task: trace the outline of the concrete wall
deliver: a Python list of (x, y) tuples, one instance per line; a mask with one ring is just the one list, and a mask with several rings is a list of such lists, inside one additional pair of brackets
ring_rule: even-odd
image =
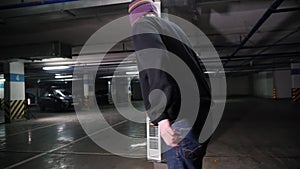
[(0, 99), (4, 98), (4, 74), (0, 74)]
[(4, 82), (0, 81), (0, 99), (4, 98)]
[(242, 76), (240, 77), (228, 77), (227, 80), (227, 95), (230, 96), (235, 96), (250, 95), (251, 91), (250, 81), (250, 77), (248, 76)]
[(274, 87), (276, 88), (277, 94), (277, 98), (291, 98), (291, 90), (292, 86), (291, 71), (289, 70), (284, 70), (282, 71), (275, 71), (273, 72), (274, 78)]
[(270, 98), (274, 97), (273, 96), (273, 72), (261, 72), (253, 75), (252, 80), (252, 95), (259, 97)]
[(297, 64), (291, 64), (291, 65), (292, 73), (291, 71), (292, 77), (292, 87), (295, 88), (300, 88), (300, 63), (295, 63)]

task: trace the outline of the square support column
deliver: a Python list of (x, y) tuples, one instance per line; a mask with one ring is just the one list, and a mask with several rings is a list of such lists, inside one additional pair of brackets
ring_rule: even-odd
[(291, 68), (292, 84), (292, 100), (295, 102), (300, 101), (300, 64), (298, 63), (293, 63), (292, 65), (291, 63)]
[(4, 97), (5, 123), (9, 123), (13, 120), (15, 120), (23, 118), (26, 112), (25, 90), (24, 73), (24, 63), (22, 62), (9, 62), (11, 63), (6, 63), (4, 67), (5, 71), (5, 75), (4, 76), (6, 80), (4, 84)]

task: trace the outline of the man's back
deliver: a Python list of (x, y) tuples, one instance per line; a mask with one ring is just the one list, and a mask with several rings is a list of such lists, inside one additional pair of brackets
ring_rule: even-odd
[[(204, 72), (200, 66), (200, 63), (197, 55), (192, 48), (192, 45), (189, 40), (187, 36), (179, 26), (167, 20), (157, 17), (143, 17), (134, 25), (133, 30), (134, 35), (147, 33), (148, 34), (157, 34), (161, 37), (162, 44), (159, 43), (155, 44), (154, 43), (150, 44), (146, 42), (140, 41), (140, 43), (136, 43), (135, 46), (136, 50), (151, 48), (156, 48), (166, 50), (174, 54), (184, 61), (189, 67), (198, 81), (198, 86), (200, 90), (201, 97), (205, 98), (210, 99), (210, 90), (206, 80), (205, 79)], [(147, 39), (146, 37), (142, 39)]]
[[(161, 60), (166, 56), (168, 62), (172, 62), (172, 58), (167, 56), (169, 51), (180, 58), (190, 69), (197, 82), (197, 87), (189, 83), (190, 79), (186, 79), (186, 84), (190, 90), (196, 91), (199, 90), (200, 100), (200, 106), (198, 116), (193, 129), (199, 134), (205, 122), (210, 105), (211, 98), (210, 93), (210, 89), (205, 77), (197, 56), (192, 47), (188, 38), (181, 28), (172, 22), (156, 17), (147, 17), (147, 16), (140, 19), (133, 27), (134, 41), (137, 53), (138, 65), (147, 65), (148, 62), (140, 63), (144, 61), (138, 56), (149, 58), (147, 59), (153, 58), (153, 54), (150, 52), (139, 54), (139, 51), (145, 49), (157, 48), (168, 52), (162, 52), (161, 56)], [(171, 122), (175, 121), (179, 112), (181, 102), (180, 93), (181, 92), (173, 79), (167, 75), (162, 78), (157, 79), (153, 78), (155, 74), (148, 70), (148, 73), (140, 72), (140, 77), (142, 82), (143, 92), (146, 109), (151, 107), (151, 103), (147, 99), (151, 91), (150, 88), (154, 89), (155, 88), (162, 89), (158, 86), (163, 86), (164, 83), (171, 85), (173, 90), (163, 90), (172, 105), (166, 107), (167, 111), (172, 113), (166, 113)], [(148, 83), (149, 75), (154, 79), (155, 83), (150, 84)], [(161, 62), (155, 60), (157, 64), (165, 65)], [(159, 121), (167, 117), (165, 116), (162, 118), (158, 118)], [(180, 78), (186, 78), (183, 73)], [(190, 119), (190, 121), (194, 121), (194, 119)], [(164, 75), (164, 72), (159, 73)], [(151, 111), (150, 113), (150, 119), (151, 117)]]

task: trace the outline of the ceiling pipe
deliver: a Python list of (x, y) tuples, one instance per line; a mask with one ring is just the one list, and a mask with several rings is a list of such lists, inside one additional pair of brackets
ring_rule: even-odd
[(75, 1), (79, 1), (77, 0), (44, 0), (42, 1), (28, 2), (16, 4), (8, 5), (4, 6), (0, 6), (0, 10), (4, 10), (13, 9), (27, 7), (31, 7), (43, 5), (53, 4), (60, 3), (70, 2)]
[[(252, 49), (264, 48), (275, 47), (286, 47), (291, 46), (300, 45), (300, 42), (297, 42), (293, 43), (289, 43), (273, 44), (260, 45), (248, 46), (244, 46), (239, 50)], [(240, 46), (238, 45), (214, 45), (214, 47), (219, 49), (220, 48), (235, 48)], [(200, 46), (194, 46), (197, 47), (202, 47)]]
[(243, 47), (248, 41), (256, 32), (265, 22), (273, 13), (273, 11), (277, 9), (281, 4), (284, 0), (274, 0), (270, 7), (267, 10), (254, 26), (248, 34), (242, 41), (238, 48), (229, 56), (229, 59), (223, 64), (226, 65), (230, 60), (230, 58), (235, 56)]
[(265, 71), (270, 72), (276, 70), (276, 71), (285, 70), (290, 70), (290, 68), (286, 67), (282, 67), (278, 68), (274, 68), (262, 69), (256, 68), (258, 69), (247, 69), (239, 71), (235, 71), (235, 70), (232, 71), (230, 70), (226, 72), (226, 77), (229, 77), (230, 74), (232, 78), (233, 73), (235, 76), (248, 75), (250, 74), (248, 73), (254, 73), (263, 72), (267, 72)]
[[(34, 15), (38, 15), (48, 13), (59, 12), (69, 10), (79, 9), (97, 7), (101, 7), (111, 5), (115, 5), (126, 4), (131, 2), (131, 0), (68, 0), (67, 3), (59, 3), (57, 0), (57, 3), (47, 4), (43, 3), (43, 5), (30, 6), (22, 8), (20, 7), (21, 8), (6, 9), (0, 10), (0, 15), (2, 19), (20, 17)], [(46, 1), (50, 1), (48, 0), (43, 0)]]
[[(240, 70), (251, 69), (261, 68), (260, 69), (266, 68), (270, 68), (283, 67), (290, 66), (290, 62), (277, 62), (273, 63), (270, 63), (256, 64), (252, 66), (244, 66), (243, 69)], [(230, 70), (230, 68), (234, 68), (239, 67), (235, 65), (233, 66), (227, 66), (226, 68)]]
[(119, 53), (123, 54), (121, 53), (126, 53), (130, 54), (135, 52), (135, 50), (117, 50), (119, 51), (114, 51), (102, 52), (98, 52), (84, 53), (76, 54), (72, 54), (72, 56), (78, 56), (85, 55), (89, 55), (104, 54), (121, 54)]
[(294, 7), (290, 8), (285, 8), (273, 10), (273, 13), (277, 13), (288, 12), (300, 11), (300, 7)]
[(237, 55), (233, 57), (227, 56), (216, 57), (202, 58), (200, 59), (199, 57), (199, 60), (203, 60), (203, 61), (207, 60), (220, 59), (227, 59), (227, 61), (230, 59), (236, 59), (240, 58), (244, 59), (249, 58), (258, 58), (262, 57), (266, 58), (275, 57), (294, 56), (296, 57), (296, 56), (300, 55), (300, 52), (285, 52), (281, 53), (275, 53), (261, 54), (245, 55)]
[[(281, 45), (279, 44), (278, 43), (289, 37), (300, 30), (300, 27), (297, 28), (297, 29), (289, 33), (282, 37), (278, 40), (272, 44), (270, 44), (270, 46), (265, 48), (265, 49), (262, 50), (258, 53), (256, 54), (259, 55), (263, 53), (271, 48), (278, 45)], [(241, 67), (245, 65), (246, 63), (246, 65), (250, 63), (253, 59), (253, 58), (249, 59), (248, 61), (244, 61), (244, 62), (240, 64)], [(297, 43), (289, 43), (292, 45), (298, 45), (299, 42), (295, 42)]]
[[(300, 57), (299, 59), (295, 58), (298, 56), (292, 55), (276, 55), (274, 56), (265, 56), (257, 57), (252, 59), (252, 63), (254, 61), (267, 61), (275, 59), (279, 59), (292, 60), (299, 60), (300, 62)], [(242, 58), (238, 58), (238, 59), (231, 60), (231, 62), (241, 62), (249, 59)], [(211, 61), (206, 61), (204, 62), (211, 63), (217, 62), (217, 60), (213, 60)], [(246, 66), (248, 65), (239, 66), (241, 65), (236, 65), (237, 69), (239, 67), (243, 68), (241, 67)], [(222, 62), (224, 62), (227, 60), (223, 59), (222, 58)], [(249, 62), (248, 66), (250, 64)]]
[(300, 45), (300, 43), (298, 42), (296, 43), (288, 43), (274, 44), (261, 45), (257, 46), (245, 46), (241, 49), (253, 49), (262, 48), (277, 47), (287, 47), (291, 46)]

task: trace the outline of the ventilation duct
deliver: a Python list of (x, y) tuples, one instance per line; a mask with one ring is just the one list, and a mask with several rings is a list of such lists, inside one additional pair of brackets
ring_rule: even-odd
[(33, 44), (19, 46), (3, 47), (0, 48), (0, 60), (22, 59), (33, 60), (37, 60), (49, 58), (55, 58), (59, 57), (66, 58), (72, 58), (72, 50), (70, 45), (67, 45), (60, 42), (49, 42), (51, 43)]

